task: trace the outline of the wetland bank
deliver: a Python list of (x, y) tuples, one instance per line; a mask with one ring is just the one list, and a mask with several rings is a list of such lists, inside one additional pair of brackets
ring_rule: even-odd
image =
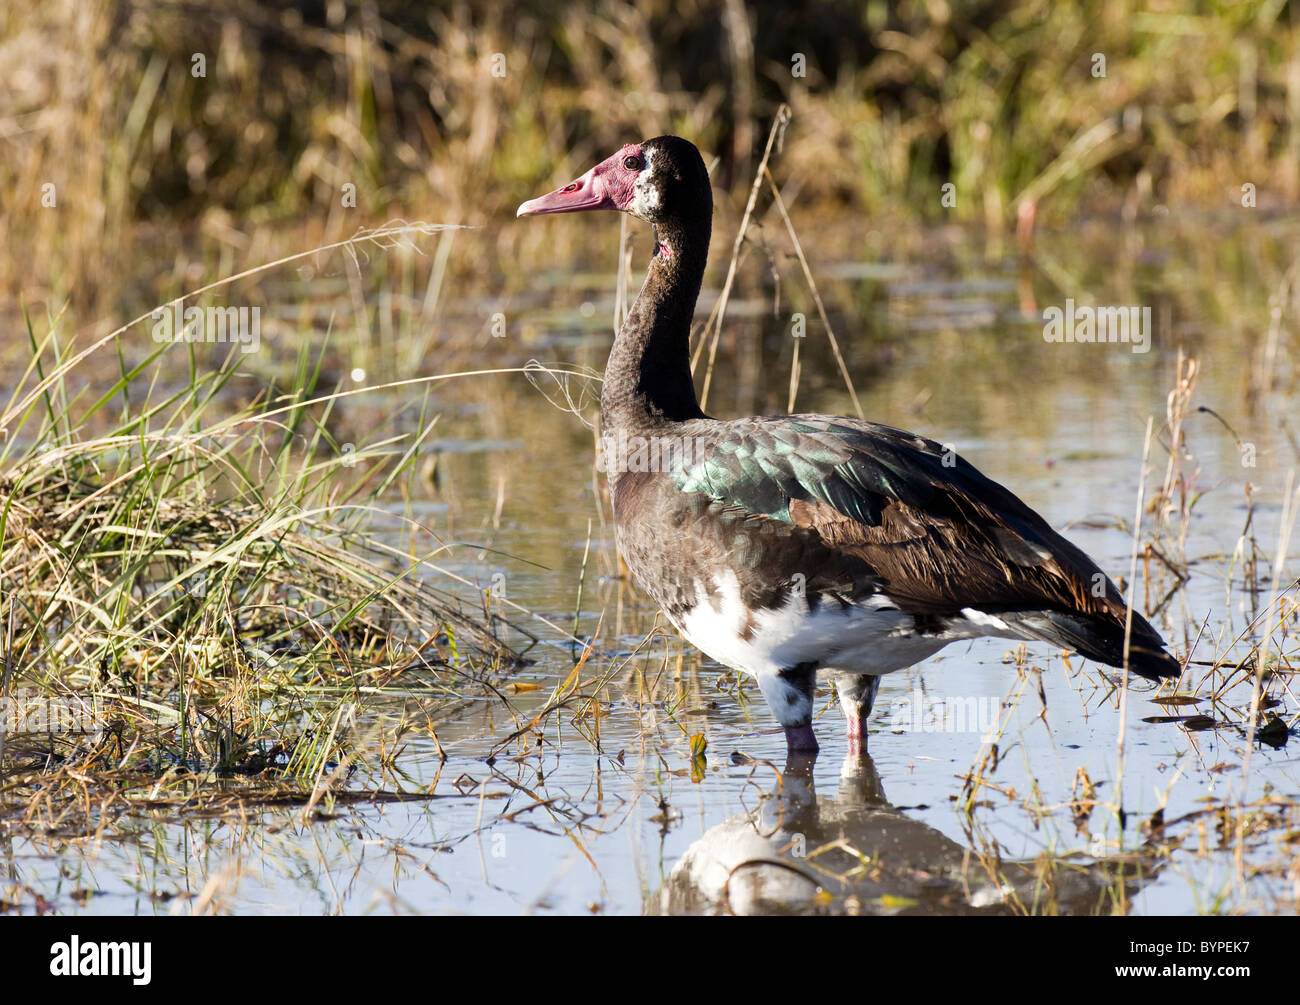
[[(971, 64), (925, 31), (923, 14), (889, 29), (931, 41), (947, 98), (924, 82), (872, 77), (887, 111), (899, 92), (917, 103), (900, 119), (821, 83), (718, 117), (686, 81), (600, 82), (580, 59), (559, 83), (510, 74), (494, 98), (474, 98), (479, 44), (512, 53), (509, 33), (470, 12), (439, 25), (443, 69), (431, 79), (419, 25), (342, 14), (313, 51), (342, 95), (312, 92), (320, 110), (264, 137), (278, 112), (256, 80), (282, 74), (286, 93), (309, 87), (232, 14), (223, 60), (209, 60), (218, 89), (167, 70), (201, 46), (170, 20), (180, 8), (145, 4), (160, 20), (88, 27), (123, 33), (124, 108), (46, 103), (135, 125), (95, 189), (59, 189), (65, 216), (16, 218), (6, 277), (0, 379), (0, 908), (9, 913), (1296, 913), (1297, 215), (1289, 208), (1285, 103), (1276, 88), (1296, 27), (1262, 20), (1233, 28), (1260, 50), (1253, 119), (1159, 117), (1171, 94), (1214, 103), (1181, 78), (1155, 29), (1136, 36), (1107, 14), (1112, 70), (1130, 52), (1128, 85), (1146, 88), (1146, 116), (1135, 133), (1105, 87), (1054, 99), (1035, 62), (1021, 87), (1045, 96), (1023, 107), (1048, 140), (1010, 133)], [(1186, 670), (1159, 690), (1046, 647), (986, 639), (886, 677), (864, 758), (827, 726), (840, 715), (829, 687), (815, 697), (824, 746), (818, 759), (788, 760), (754, 683), (702, 658), (660, 619), (620, 568), (612, 533), (595, 403), (613, 328), (635, 292), (652, 236), (635, 223), (622, 234), (578, 219), (527, 232), (508, 208), (568, 174), (551, 139), (577, 131), (593, 151), (644, 135), (656, 114), (719, 154), (714, 255), (697, 312), (696, 380), (711, 414), (851, 413), (908, 428), (954, 447), (1098, 560), (1168, 640)], [(1151, 310), (1142, 353), (1133, 344), (1066, 345), (1044, 340), (1050, 304), (1137, 305)], [(154, 338), (151, 317), (183, 307), (258, 312), (255, 351), (244, 341)], [(397, 171), (421, 147), (419, 101), (442, 101), (439, 155)], [(363, 213), (344, 213), (331, 164), (392, 174), (359, 186)], [(1218, 200), (1236, 153), (1259, 180), (1260, 206)], [(611, 121), (571, 130), (557, 110), (607, 94)], [(756, 168), (779, 97), (794, 110), (764, 174)], [(938, 154), (959, 181), (957, 211), (939, 215)], [(1031, 234), (1014, 233), (1014, 197), (1027, 191), (1042, 205)], [(985, 24), (988, 57), (1009, 47), (1008, 30)], [(507, 116), (543, 88), (538, 122)], [(408, 60), (419, 87), (384, 89)], [(220, 155), (222, 136), (244, 135), (243, 158)], [(640, 36), (601, 4), (629, 48)], [(1074, 38), (1046, 8), (1043, 30)], [(196, 133), (186, 161), (170, 137)]]

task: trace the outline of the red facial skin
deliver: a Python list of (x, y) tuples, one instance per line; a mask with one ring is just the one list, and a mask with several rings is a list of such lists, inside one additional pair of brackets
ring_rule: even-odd
[(643, 164), (640, 144), (629, 144), (585, 173), (582, 177), (551, 193), (521, 204), (517, 211), (517, 217), (555, 213), (577, 212), (603, 209), (625, 211), (629, 209), (634, 197), (634, 184), (640, 168), (632, 169), (625, 166), (625, 160), (634, 156), (639, 164)]

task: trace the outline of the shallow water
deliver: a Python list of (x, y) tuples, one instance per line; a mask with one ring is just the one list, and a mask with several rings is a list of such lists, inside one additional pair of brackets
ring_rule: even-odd
[[(243, 820), (137, 818), (129, 841), (9, 837), (1, 850), (9, 882), (67, 912), (316, 912), (1035, 911), (1166, 913), (1296, 910), (1296, 878), (1275, 867), (1297, 832), (1294, 805), (1244, 859), (1262, 870), (1244, 881), (1212, 816), (1171, 826), (1169, 853), (1146, 849), (1144, 823), (1160, 808), (1167, 825), (1242, 787), (1246, 756), (1240, 688), (1226, 705), (1209, 701), (1208, 667), (1194, 667), (1178, 690), (1204, 697), (1195, 706), (1160, 706), (1142, 681), (1128, 692), (1123, 792), (1125, 828), (1106, 804), (1079, 818), (1069, 805), (1084, 772), (1103, 803), (1115, 799), (1120, 698), (1097, 666), (1032, 645), (1018, 668), (1004, 639), (960, 644), (884, 680), (873, 717), (869, 761), (850, 757), (829, 690), (818, 696), (820, 753), (814, 764), (786, 764), (784, 743), (757, 691), (668, 634), (644, 643), (657, 612), (619, 573), (605, 501), (595, 489), (591, 431), (517, 375), (441, 384), (433, 402), (441, 416), (421, 497), (391, 499), (393, 521), (376, 516), (373, 532), (403, 543), (402, 519), (417, 519), (451, 547), (439, 566), (493, 591), (492, 606), (541, 638), (506, 684), (540, 685), (529, 690), (452, 705), (417, 685), (368, 697), (358, 708), (358, 730), (377, 748), (402, 712), (428, 711), (446, 762), (428, 732), (407, 733), (390, 788), (433, 793), (407, 802), (336, 804), (304, 823), (298, 808), (251, 811)], [(1296, 401), (1294, 302), (1270, 343), (1271, 307), (1300, 236), (1296, 220), (1206, 220), (1162, 220), (1128, 231), (1099, 220), (1067, 235), (1041, 234), (1033, 267), (979, 235), (943, 230), (900, 250), (883, 232), (848, 238), (842, 258), (814, 264), (867, 417), (935, 437), (1011, 488), (1116, 577), (1127, 577), (1147, 416), (1160, 429), (1180, 347), (1201, 362), (1193, 405), (1212, 406), (1250, 450), (1204, 413), (1187, 418), (1185, 472), (1199, 472), (1185, 545), (1189, 577), (1153, 618), (1180, 657), (1197, 638), (1196, 660), (1248, 649), (1230, 642), (1247, 628), (1251, 609), (1237, 549), (1253, 484), (1255, 533), (1266, 569), (1274, 555), (1287, 479), (1300, 459), (1284, 425)], [(516, 300), (500, 366), (530, 358), (602, 367), (616, 280), (597, 267), (577, 288), (540, 273)], [(789, 302), (776, 314), (760, 287), (738, 296), (719, 352), (709, 411), (722, 416), (784, 410), (790, 367)], [(1040, 312), (1069, 298), (1080, 304), (1152, 306), (1153, 348), (1046, 343)], [(611, 675), (595, 715), (573, 724), (574, 707), (552, 715), (520, 741), (501, 745), (573, 671), (575, 610), (578, 636), (596, 639), (581, 680)], [(811, 310), (797, 408), (848, 413), (851, 405)], [(1243, 798), (1300, 794), (1294, 743), (1252, 751)], [(1138, 563), (1140, 605), (1154, 607), (1176, 581), (1156, 563)], [(360, 430), (402, 403), (377, 398), (350, 401), (341, 422)], [(987, 752), (985, 734), (998, 726), (998, 760), (968, 806), (963, 780)], [(474, 339), (495, 300), (450, 310), (444, 325)], [(1146, 498), (1163, 479), (1168, 453), (1153, 439)], [(1276, 679), (1268, 686), (1286, 720), (1298, 714), (1293, 695)], [(940, 701), (959, 703), (964, 721), (933, 729)], [(1217, 729), (1149, 718), (1210, 715)], [(688, 737), (706, 737), (705, 763), (692, 763)]]

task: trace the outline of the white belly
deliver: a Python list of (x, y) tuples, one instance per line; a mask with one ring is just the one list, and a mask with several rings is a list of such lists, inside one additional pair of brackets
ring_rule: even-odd
[(879, 593), (847, 607), (826, 599), (811, 613), (806, 598), (791, 594), (784, 607), (751, 613), (744, 608), (736, 575), (728, 572), (719, 580), (700, 585), (696, 594), (706, 598), (685, 613), (676, 626), (691, 643), (721, 664), (761, 677), (809, 662), (821, 668), (879, 675), (915, 665), (953, 641), (1009, 631), (1000, 620), (981, 614), (979, 622), (967, 617), (952, 619), (941, 633), (917, 634), (912, 616), (897, 609), (889, 599)]

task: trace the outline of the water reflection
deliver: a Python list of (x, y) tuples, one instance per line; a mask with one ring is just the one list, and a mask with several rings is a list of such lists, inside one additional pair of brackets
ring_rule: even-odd
[(676, 864), (661, 894), (659, 908), (667, 913), (760, 915), (777, 913), (872, 914), (921, 913), (1092, 913), (1112, 894), (1125, 900), (1159, 873), (1154, 862), (1137, 871), (1129, 860), (1128, 877), (1079, 861), (1003, 862), (958, 843), (890, 803), (872, 757), (850, 753), (844, 758), (835, 797), (819, 797), (815, 791), (812, 758), (794, 755), (754, 809), (728, 818), (695, 841)]

